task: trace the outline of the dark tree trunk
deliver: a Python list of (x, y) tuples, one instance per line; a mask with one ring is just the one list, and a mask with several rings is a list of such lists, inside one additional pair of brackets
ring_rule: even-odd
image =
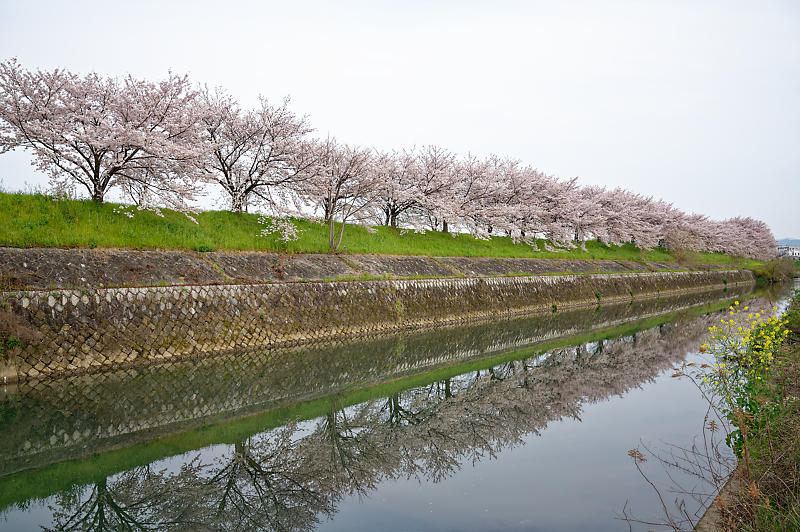
[(448, 225), (447, 221), (443, 221), (442, 224), (442, 230), (444, 233), (448, 233)]
[(235, 213), (241, 213), (244, 208), (244, 202), (242, 198), (238, 196), (231, 196), (231, 211)]

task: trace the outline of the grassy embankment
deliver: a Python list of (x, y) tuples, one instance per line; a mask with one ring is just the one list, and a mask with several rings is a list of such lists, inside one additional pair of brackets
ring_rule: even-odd
[(729, 485), (730, 492), (714, 501), (717, 523), (722, 530), (757, 531), (800, 530), (800, 291), (795, 291), (790, 309), (785, 315), (770, 317), (748, 314), (748, 324), (740, 326), (742, 313), (732, 305), (730, 315), (736, 317), (727, 324), (724, 320), (712, 332), (711, 350), (717, 354), (719, 363), (707, 372), (703, 380), (716, 389), (721, 401), (717, 411), (727, 417), (735, 430), (727, 437), (740, 461)]
[[(42, 194), (12, 194), (0, 192), (0, 246), (21, 247), (106, 247), (110, 248), (212, 250), (254, 250), (296, 253), (324, 253), (328, 251), (327, 227), (304, 219), (295, 222), (302, 233), (298, 240), (283, 244), (273, 236), (258, 236), (262, 228), (255, 214), (236, 214), (225, 211), (210, 211), (199, 213), (196, 224), (180, 213), (164, 210), (162, 218), (151, 212), (137, 212), (133, 218), (114, 212), (115, 204), (98, 205), (90, 201), (70, 200), (57, 200)], [(360, 226), (347, 226), (343, 241), (342, 252), (405, 255), (515, 257), (579, 259), (645, 260), (671, 262), (728, 264), (742, 268), (757, 268), (762, 262), (716, 253), (681, 253), (677, 255), (660, 248), (644, 252), (630, 244), (619, 247), (606, 245), (593, 241), (587, 243), (586, 250), (545, 251), (540, 241), (538, 250), (526, 244), (514, 244), (509, 237), (495, 237), (487, 241), (476, 239), (469, 235), (453, 235), (434, 231), (421, 234), (380, 226), (373, 234)]]
[(759, 423), (748, 437), (749, 479), (745, 492), (739, 495), (740, 503), (733, 508), (732, 517), (742, 522), (735, 525), (741, 530), (800, 530), (800, 291), (796, 291), (786, 319), (787, 338), (777, 354), (777, 369), (772, 377), (754, 399), (761, 405), (753, 418)]

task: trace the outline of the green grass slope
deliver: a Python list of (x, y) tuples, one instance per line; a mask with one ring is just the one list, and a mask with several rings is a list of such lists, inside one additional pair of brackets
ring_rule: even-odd
[[(197, 225), (183, 214), (165, 209), (162, 217), (147, 211), (136, 212), (133, 218), (114, 212), (118, 205), (109, 203), (100, 205), (87, 200), (56, 200), (44, 194), (0, 193), (0, 246), (19, 247), (106, 247), (143, 249), (230, 250), (253, 250), (298, 253), (328, 253), (327, 227), (307, 220), (295, 220), (302, 236), (296, 241), (283, 243), (273, 236), (263, 237), (259, 235), (262, 228), (255, 214), (236, 214), (225, 211), (207, 211), (197, 215)], [(379, 226), (374, 234), (359, 226), (347, 226), (345, 230), (342, 248), (344, 253), (444, 256), (522, 257), (586, 259), (645, 260), (673, 262), (677, 259), (672, 253), (660, 248), (644, 252), (630, 244), (621, 247), (609, 246), (593, 241), (587, 242), (586, 251), (574, 249), (557, 252), (534, 248), (526, 244), (514, 244), (510, 238), (497, 236), (489, 240), (481, 240), (468, 235), (456, 235), (432, 231), (422, 234)], [(680, 258), (686, 262), (732, 264), (741, 267), (751, 267), (759, 262), (713, 253), (683, 253)]]

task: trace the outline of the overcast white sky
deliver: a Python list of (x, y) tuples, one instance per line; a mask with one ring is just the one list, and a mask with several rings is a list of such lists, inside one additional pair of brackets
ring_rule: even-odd
[[(290, 94), (295, 110), (309, 115), (318, 133), (334, 135), (344, 141), (387, 149), (436, 143), (454, 151), (511, 155), (559, 177), (579, 176), (582, 183), (624, 187), (673, 202), (678, 208), (719, 218), (745, 214), (767, 221), (777, 238), (800, 237), (800, 1), (676, 1), (422, 2), (412, 1), (316, 2), (156, 1), (152, 2), (0, 1), (0, 61), (16, 56), (27, 68), (66, 68), (74, 71), (159, 78), (169, 70), (190, 74), (195, 81), (223, 86), (246, 103), (253, 103), (259, 93), (276, 100)], [(30, 165), (26, 153), (0, 154), (0, 179), (7, 190), (47, 183)]]

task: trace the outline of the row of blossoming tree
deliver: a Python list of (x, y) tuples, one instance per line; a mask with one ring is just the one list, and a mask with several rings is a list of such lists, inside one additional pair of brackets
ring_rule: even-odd
[(621, 189), (577, 185), (577, 179), (559, 179), (513, 159), (496, 156), (458, 155), (434, 145), (389, 153), (340, 143), (333, 138), (315, 139), (307, 118), (290, 111), (287, 100), (276, 105), (262, 98), (255, 108), (245, 109), (226, 91), (193, 86), (187, 77), (172, 74), (157, 83), (128, 76), (122, 79), (103, 77), (94, 73), (82, 77), (65, 70), (27, 71), (14, 59), (0, 64), (0, 152), (23, 147), (31, 152), (36, 166), (49, 175), (54, 190), (84, 189), (94, 201), (102, 202), (109, 190), (116, 190), (143, 208), (167, 207), (189, 213), (196, 198), (213, 182), (231, 210), (239, 212), (249, 207), (271, 214), (267, 231), (280, 231), (284, 239), (295, 236), (289, 216), (319, 217), (328, 225), (330, 248), (339, 249), (346, 223), (381, 224), (418, 230), (468, 232), (482, 239), (498, 233), (533, 244), (538, 238), (560, 247), (582, 245), (589, 238), (616, 245), (631, 242), (646, 250), (659, 245), (761, 258), (774, 256), (776, 242), (766, 224), (748, 217), (716, 221), (701, 215), (684, 213), (670, 204)]

